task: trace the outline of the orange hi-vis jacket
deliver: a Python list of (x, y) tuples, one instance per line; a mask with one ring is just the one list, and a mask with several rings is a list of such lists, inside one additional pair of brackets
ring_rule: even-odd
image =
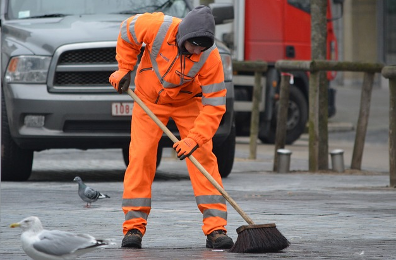
[(138, 14), (129, 18), (122, 23), (117, 43), (117, 59), (120, 69), (134, 70), (143, 44), (145, 44), (145, 49), (136, 73), (135, 83), (137, 93), (144, 96), (144, 99), (156, 104), (171, 105), (182, 104), (201, 95), (203, 107), (187, 137), (192, 138), (200, 146), (212, 138), (218, 128), (221, 119), (226, 109), (226, 91), (221, 57), (215, 44), (211, 47), (198, 55), (183, 54), (177, 42), (178, 27), (181, 19), (159, 13), (152, 13)]

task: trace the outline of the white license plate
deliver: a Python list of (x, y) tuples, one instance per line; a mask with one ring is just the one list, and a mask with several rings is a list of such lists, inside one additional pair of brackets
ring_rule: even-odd
[(131, 116), (132, 114), (133, 103), (131, 102), (127, 102), (123, 103), (119, 102), (120, 103), (112, 103), (112, 116)]

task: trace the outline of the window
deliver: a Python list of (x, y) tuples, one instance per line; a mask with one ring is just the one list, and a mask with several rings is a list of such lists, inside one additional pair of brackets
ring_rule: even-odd
[(286, 2), (291, 5), (308, 13), (310, 13), (310, 0), (289, 0)]
[(396, 20), (396, 1), (392, 0), (385, 0), (384, 5), (384, 47), (385, 63), (388, 64), (396, 64), (396, 26), (395, 28)]
[(173, 16), (180, 17), (184, 17), (189, 11), (184, 0), (115, 0), (34, 0), (9, 0), (9, 9), (8, 13), (9, 19), (22, 19), (39, 18), (58, 17), (72, 15), (108, 14), (121, 14), (132, 15), (137, 13), (154, 12), (160, 11)]

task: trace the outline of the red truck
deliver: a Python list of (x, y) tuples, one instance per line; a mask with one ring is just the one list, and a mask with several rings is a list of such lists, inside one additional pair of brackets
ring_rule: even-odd
[[(277, 102), (279, 96), (280, 72), (274, 66), (276, 61), (281, 59), (300, 60), (311, 60), (311, 27), (310, 0), (237, 0), (234, 7), (235, 13), (233, 31), (222, 35), (223, 40), (233, 51), (233, 59), (238, 60), (255, 61), (259, 60), (267, 62), (269, 66), (262, 81), (264, 86), (260, 115), (259, 138), (263, 143), (274, 143), (276, 128)], [(287, 123), (287, 133), (286, 142), (290, 144), (297, 140), (305, 130), (308, 117), (308, 97), (309, 81), (307, 72), (293, 72), (293, 79), (290, 91), (290, 98)], [(250, 126), (250, 116), (253, 85), (253, 76), (242, 72), (234, 71), (236, 126), (237, 135), (248, 135)], [(327, 22), (327, 59), (337, 59), (337, 43), (333, 28), (331, 6), (335, 4), (342, 4), (342, 0), (328, 0)], [(331, 118), (335, 113), (335, 90), (329, 87), (329, 106), (328, 113)], [(334, 74), (328, 73), (329, 80), (334, 79)]]

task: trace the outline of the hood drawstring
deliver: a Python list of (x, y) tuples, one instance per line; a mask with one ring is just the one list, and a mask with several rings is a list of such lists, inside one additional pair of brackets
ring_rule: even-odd
[(185, 69), (186, 59), (186, 55), (183, 55), (183, 61), (180, 63), (182, 63), (181, 66), (182, 64), (181, 69), (181, 77), (182, 75), (181, 86), (184, 82), (184, 75)]
[[(184, 75), (185, 70), (186, 58), (187, 55), (182, 53), (184, 52), (183, 51), (179, 49), (180, 64), (181, 70), (180, 81), (180, 85), (184, 84), (184, 79), (185, 73)], [(189, 55), (191, 55), (190, 53)]]

